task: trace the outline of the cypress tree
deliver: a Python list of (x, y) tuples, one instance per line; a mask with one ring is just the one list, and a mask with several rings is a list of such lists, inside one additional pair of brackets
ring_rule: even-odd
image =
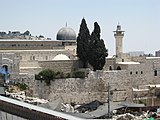
[(90, 53), (88, 58), (89, 58), (88, 60), (90, 65), (92, 66), (94, 71), (98, 70), (102, 70), (104, 65), (105, 65), (105, 57), (109, 56), (108, 55), (108, 52), (106, 48), (105, 49), (105, 45), (103, 39), (100, 39), (100, 34), (101, 32), (100, 27), (96, 21), (94, 24), (94, 29), (91, 35), (91, 37), (89, 45), (89, 53)]
[(81, 22), (79, 33), (77, 39), (77, 55), (79, 58), (81, 62), (82, 60), (83, 64), (83, 68), (86, 68), (88, 64), (88, 60), (89, 48), (89, 43), (90, 35), (89, 30), (86, 23), (85, 19), (83, 18)]

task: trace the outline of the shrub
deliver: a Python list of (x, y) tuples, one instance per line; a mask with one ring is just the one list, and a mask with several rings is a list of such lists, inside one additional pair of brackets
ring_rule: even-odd
[(18, 86), (18, 87), (21, 91), (26, 90), (28, 86), (24, 83), (23, 84), (19, 83), (17, 83), (16, 86)]
[(62, 72), (58, 72), (60, 71), (56, 72), (55, 76), (56, 74), (55, 78), (57, 79), (64, 78), (64, 73)]
[(36, 75), (35, 74), (35, 79), (38, 80), (45, 80), (46, 84), (49, 85), (51, 80), (53, 80), (55, 77), (55, 72), (49, 69), (46, 69), (44, 70), (38, 73), (40, 74)]
[(66, 75), (66, 78), (70, 78), (71, 76), (70, 72), (69, 74), (68, 72)]
[(74, 72), (73, 73), (73, 77), (76, 78), (85, 78), (85, 72), (83, 71), (76, 71)]
[[(42, 71), (37, 74), (35, 74), (35, 79), (38, 80), (42, 80), (40, 81), (45, 80), (46, 84), (48, 84), (49, 85), (51, 80), (56, 79), (66, 78), (70, 78), (71, 76), (71, 74), (69, 73), (64, 73), (59, 71), (57, 72), (53, 72), (55, 71), (48, 69), (46, 69)], [(74, 74), (75, 77), (78, 78), (84, 78), (85, 77), (85, 73), (81, 71), (76, 71)]]
[(62, 72), (61, 71), (60, 78), (64, 78), (64, 73)]
[(40, 80), (40, 75), (35, 74), (35, 80)]

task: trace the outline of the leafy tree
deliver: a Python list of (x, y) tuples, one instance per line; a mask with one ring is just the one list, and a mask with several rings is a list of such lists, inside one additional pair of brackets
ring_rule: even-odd
[(86, 68), (88, 63), (89, 46), (89, 42), (90, 36), (89, 30), (86, 23), (85, 19), (83, 18), (81, 23), (79, 33), (77, 39), (77, 55), (79, 58), (83, 63), (83, 68)]
[(109, 56), (108, 55), (108, 52), (106, 48), (105, 49), (105, 45), (103, 39), (100, 39), (100, 31), (101, 33), (100, 27), (96, 21), (94, 24), (94, 29), (91, 35), (91, 39), (89, 45), (89, 53), (91, 53), (87, 55), (90, 57), (88, 57), (89, 59), (88, 60), (90, 64), (93, 68), (94, 71), (98, 70), (102, 70), (104, 65), (105, 65), (105, 57)]
[(49, 69), (46, 69), (42, 71), (35, 77), (39, 80), (46, 80), (44, 81), (48, 84), (50, 84), (50, 81), (54, 79), (55, 78), (55, 74), (54, 71), (53, 71)]

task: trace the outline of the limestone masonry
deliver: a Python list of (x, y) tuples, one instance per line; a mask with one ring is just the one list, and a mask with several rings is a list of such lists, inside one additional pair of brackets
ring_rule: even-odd
[(116, 55), (106, 58), (106, 63), (102, 71), (93, 72), (91, 67), (87, 71), (86, 69), (87, 76), (83, 79), (78, 78), (58, 79), (51, 81), (51, 85), (47, 86), (44, 81), (39, 81), (35, 79), (34, 75), (47, 68), (51, 69), (55, 71), (60, 71), (66, 73), (70, 73), (76, 70), (81, 69), (81, 64), (76, 56), (76, 37), (75, 33), (72, 29), (67, 27), (63, 28), (59, 31), (57, 36), (58, 40), (39, 40), (13, 39), (0, 39), (0, 62), (1, 68), (5, 66), (10, 74), (9, 80), (14, 80), (28, 84), (33, 95), (42, 98), (48, 99), (51, 101), (61, 98), (65, 103), (81, 103), (90, 102), (94, 100), (98, 100), (105, 103), (108, 99), (108, 82), (110, 86), (111, 96), (111, 101), (122, 101), (126, 100), (131, 101), (135, 98), (135, 93), (132, 89), (139, 89), (143, 86), (145, 89), (145, 85), (153, 84), (160, 84), (160, 57), (130, 56), (129, 54), (123, 53), (123, 41), (124, 31), (121, 30), (121, 26), (119, 24), (114, 32), (115, 41), (116, 45)]

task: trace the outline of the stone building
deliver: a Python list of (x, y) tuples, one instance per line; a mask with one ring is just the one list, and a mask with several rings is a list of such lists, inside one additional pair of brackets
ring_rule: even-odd
[(76, 58), (76, 34), (72, 28), (67, 27), (63, 27), (58, 31), (57, 36), (57, 40), (39, 39), (33, 39), (35, 40), (29, 39), (22, 39), (18, 37), (22, 35), (18, 31), (12, 40), (7, 33), (6, 35), (8, 36), (3, 35), (3, 36), (0, 40), (0, 62), (1, 68), (5, 66), (10, 75), (9, 75), (8, 79), (11, 80), (20, 80), (24, 78), (26, 79), (30, 78), (27, 76), (33, 76), (43, 70), (44, 69), (49, 68), (55, 70), (55, 71), (70, 72), (79, 64), (75, 62)]
[[(119, 96), (123, 96), (125, 95), (128, 100), (133, 100), (134, 96), (133, 91), (133, 89), (140, 89), (142, 85), (143, 86), (150, 84), (154, 85), (160, 83), (160, 59), (159, 57), (155, 57), (135, 56), (131, 56), (128, 54), (122, 52), (123, 50), (122, 45), (122, 39), (124, 35), (123, 31), (121, 31), (121, 28), (118, 24), (116, 32), (115, 30), (114, 33), (114, 34), (116, 42), (116, 55), (110, 58), (106, 58), (106, 63), (103, 70), (104, 70), (105, 74), (103, 72), (103, 79), (108, 82), (116, 85), (112, 85), (112, 90), (118, 92), (119, 95), (120, 93), (117, 91), (125, 91), (125, 94), (122, 94)], [(113, 94), (115, 100), (118, 98)], [(142, 96), (145, 97), (147, 96)]]
[[(48, 68), (55, 70), (55, 71), (70, 72), (79, 68), (79, 62), (76, 56), (76, 35), (73, 29), (66, 27), (59, 30), (57, 36), (57, 40), (36, 40), (2, 39), (0, 41), (0, 53), (2, 57), (1, 61), (2, 61), (10, 57), (4, 56), (11, 53), (13, 57), (9, 59), (7, 64), (9, 72), (14, 70), (18, 74), (14, 77), (20, 77), (18, 78), (26, 77), (23, 82), (25, 82), (29, 84), (33, 90), (33, 94), (36, 96), (47, 99), (54, 100), (59, 98), (63, 98), (64, 102), (71, 102), (80, 103), (89, 102), (97, 99), (103, 102), (107, 101), (108, 91), (108, 83), (110, 84), (112, 93), (112, 101), (120, 101), (127, 100), (132, 101), (134, 96), (133, 93), (133, 89), (139, 89), (141, 86), (149, 84), (160, 84), (160, 58), (156, 57), (132, 56), (126, 53), (123, 53), (123, 42), (124, 32), (119, 24), (114, 32), (115, 41), (116, 45), (116, 55), (106, 58), (106, 63), (102, 71), (98, 71), (94, 72), (90, 70), (87, 77), (84, 79), (77, 79), (73, 78), (67, 79), (59, 79), (51, 82), (51, 86), (46, 86), (45, 83), (38, 81), (34, 81), (34, 74), (36, 74), (42, 70)], [(29, 81), (28, 78), (32, 78), (32, 81)], [(9, 64), (12, 59), (13, 63)], [(1, 64), (2, 67), (5, 64)]]
[[(36, 91), (35, 95), (52, 100), (59, 99), (57, 98), (62, 98), (65, 102), (69, 103), (72, 102), (79, 103), (90, 102), (97, 99), (103, 102), (107, 101), (108, 97), (108, 83), (110, 84), (110, 88), (112, 101), (122, 101), (126, 100), (129, 101), (133, 101), (135, 96), (137, 93), (133, 90), (142, 88), (142, 86), (145, 86), (149, 84), (160, 84), (160, 58), (156, 57), (135, 56), (131, 56), (127, 53), (123, 53), (123, 41), (124, 31), (121, 30), (121, 26), (119, 24), (115, 32), (114, 30), (114, 34), (116, 42), (116, 53), (117, 54), (112, 57), (107, 57), (106, 59), (106, 63), (103, 69), (103, 71), (99, 71), (93, 72), (94, 71), (89, 71), (88, 77), (84, 79), (72, 79), (74, 78), (57, 80), (51, 82), (51, 86), (46, 86), (45, 84), (38, 81), (34, 91)], [(143, 93), (140, 95), (145, 95), (146, 91), (140, 91)], [(142, 96), (145, 97), (147, 96)]]

